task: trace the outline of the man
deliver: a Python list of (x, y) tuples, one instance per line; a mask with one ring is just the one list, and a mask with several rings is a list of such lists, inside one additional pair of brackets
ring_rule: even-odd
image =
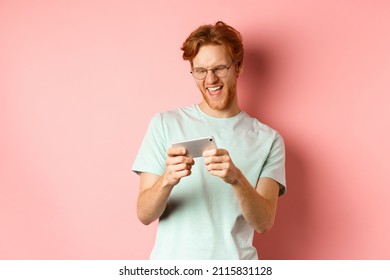
[[(256, 120), (240, 110), (237, 98), (237, 79), (242, 71), (244, 52), (240, 33), (223, 22), (218, 22), (214, 25), (204, 25), (193, 31), (183, 44), (183, 60), (189, 60), (194, 81), (202, 94), (203, 100), (198, 104), (158, 114), (152, 119), (132, 169), (140, 175), (140, 189), (137, 206), (137, 213), (141, 222), (147, 225), (159, 219), (157, 235), (151, 259), (258, 259), (257, 250), (252, 246), (254, 230), (261, 233), (268, 231), (274, 223), (278, 197), (285, 192), (285, 155), (283, 139), (278, 132)], [(184, 148), (172, 148), (172, 142), (197, 138), (203, 136), (213, 136), (218, 148), (204, 151), (202, 157), (190, 158)]]

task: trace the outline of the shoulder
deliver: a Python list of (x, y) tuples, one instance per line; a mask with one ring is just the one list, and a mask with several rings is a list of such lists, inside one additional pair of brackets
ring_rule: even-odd
[(248, 115), (247, 113), (243, 112), (243, 123), (248, 129), (252, 131), (256, 134), (273, 138), (282, 138), (280, 134), (277, 130), (255, 118)]
[(174, 120), (178, 120), (182, 118), (191, 117), (197, 114), (196, 106), (194, 105), (190, 105), (188, 106), (182, 107), (162, 112), (157, 113), (153, 118), (154, 121), (165, 122), (173, 121)]

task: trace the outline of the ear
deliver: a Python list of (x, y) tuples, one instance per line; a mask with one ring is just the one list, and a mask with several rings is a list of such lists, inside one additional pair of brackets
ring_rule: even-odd
[(241, 61), (237, 63), (236, 72), (237, 72), (237, 76), (238, 78), (241, 73), (242, 75), (243, 70), (243, 62)]

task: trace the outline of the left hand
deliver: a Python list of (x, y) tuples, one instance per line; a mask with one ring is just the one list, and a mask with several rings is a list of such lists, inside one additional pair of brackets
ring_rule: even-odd
[(203, 152), (204, 161), (207, 168), (210, 173), (211, 174), (219, 177), (229, 184), (236, 184), (238, 176), (239, 171), (232, 161), (230, 156), (227, 150), (221, 149), (210, 149)]

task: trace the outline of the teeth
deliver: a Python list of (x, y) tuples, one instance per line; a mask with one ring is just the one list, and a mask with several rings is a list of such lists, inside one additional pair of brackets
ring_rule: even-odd
[(216, 91), (222, 88), (222, 86), (217, 86), (219, 87), (209, 87), (208, 90), (212, 91)]

